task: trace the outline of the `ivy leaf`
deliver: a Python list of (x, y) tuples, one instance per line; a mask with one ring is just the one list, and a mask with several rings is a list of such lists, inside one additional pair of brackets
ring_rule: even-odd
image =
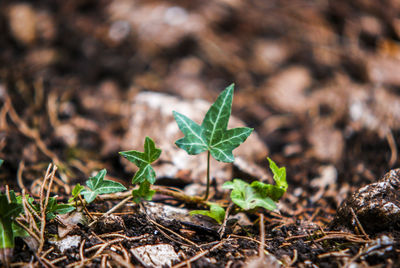
[(151, 167), (151, 163), (152, 163), (158, 159), (161, 153), (161, 149), (156, 148), (154, 141), (150, 138), (146, 136), (144, 146), (144, 152), (134, 151), (136, 150), (120, 152), (118, 153), (120, 154), (131, 162), (135, 164), (139, 169), (136, 173), (132, 180), (132, 184), (139, 184), (147, 180), (150, 184), (154, 184), (156, 177), (154, 169)]
[(255, 181), (251, 183), (251, 187), (253, 187), (258, 192), (259, 192), (262, 197), (268, 197), (270, 198), (276, 202), (282, 197), (285, 192), (285, 190), (275, 185), (267, 184), (257, 181)]
[(141, 183), (139, 189), (132, 190), (133, 201), (136, 203), (140, 203), (142, 199), (143, 200), (152, 200), (152, 198), (156, 191), (150, 189), (150, 183), (147, 181), (145, 181)]
[(216, 204), (211, 204), (209, 210), (194, 210), (190, 212), (190, 215), (194, 215), (199, 214), (207, 216), (212, 218), (220, 224), (222, 223), (225, 217), (225, 209), (220, 206)]
[(268, 157), (267, 159), (268, 159), (270, 166), (270, 168), (273, 173), (273, 178), (276, 183), (277, 187), (278, 187), (284, 190), (285, 193), (288, 187), (288, 184), (286, 180), (286, 168), (284, 167), (278, 168), (278, 167), (274, 161)]
[(243, 127), (227, 130), (228, 123), (231, 113), (231, 109), (233, 97), (234, 84), (231, 84), (220, 94), (214, 104), (212, 104), (205, 116), (201, 126), (199, 125), (187, 117), (175, 111), (173, 113), (175, 119), (180, 129), (185, 136), (182, 138), (176, 141), (176, 145), (180, 148), (185, 150), (188, 154), (193, 155), (206, 151), (210, 151), (211, 155), (217, 160), (223, 162), (234, 162), (234, 157), (232, 151), (247, 139), (253, 130), (252, 128)]
[(106, 174), (106, 170), (104, 169), (97, 173), (95, 177), (91, 177), (86, 183), (89, 189), (83, 189), (81, 192), (87, 202), (90, 203), (100, 194), (104, 194), (118, 192), (126, 190), (126, 187), (124, 186), (120, 183), (114, 181), (108, 180), (104, 180), (104, 178)]
[(71, 193), (72, 194), (72, 198), (69, 199), (68, 202), (71, 202), (77, 199), (79, 194), (85, 189), (85, 187), (79, 184), (79, 183), (77, 184), (76, 184)]
[(72, 191), (72, 194), (74, 198), (78, 197), (78, 195), (82, 192), (80, 191), (84, 190), (84, 186), (83, 186), (78, 183), (77, 186), (76, 184)]
[(18, 217), (21, 212), (22, 214), (23, 210), (22, 204), (18, 203), (14, 191), (9, 191), (10, 199), (10, 203), (6, 194), (0, 193), (0, 251), (7, 248), (14, 248), (14, 234), (12, 226), (14, 219)]
[(61, 204), (57, 203), (57, 201), (56, 197), (50, 197), (46, 208), (46, 219), (51, 220), (55, 218), (56, 216), (56, 214), (65, 214), (73, 211), (75, 208), (74, 206), (66, 204)]
[(251, 210), (257, 207), (262, 207), (268, 210), (275, 210), (276, 206), (275, 202), (269, 197), (264, 195), (260, 192), (258, 188), (253, 187), (247, 183), (239, 179), (234, 179), (233, 182), (226, 182), (222, 185), (224, 189), (232, 189), (230, 196), (233, 202), (237, 205), (244, 210)]

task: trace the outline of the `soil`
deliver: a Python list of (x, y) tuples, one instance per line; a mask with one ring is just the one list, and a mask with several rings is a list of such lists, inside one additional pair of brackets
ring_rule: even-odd
[[(37, 199), (48, 163), (54, 163), (59, 167), (51, 192), (61, 202), (67, 202), (74, 184), (83, 184), (97, 170), (107, 168), (108, 177), (129, 187), (133, 172), (117, 153), (122, 150), (131, 124), (130, 110), (136, 96), (145, 91), (163, 92), (186, 100), (204, 99), (212, 103), (220, 91), (234, 81), (236, 85), (232, 114), (254, 129), (265, 146), (265, 154), (251, 158), (251, 164), (267, 167), (266, 155), (286, 168), (289, 188), (275, 211), (258, 210), (246, 214), (247, 224), (233, 220), (228, 221), (222, 237), (215, 222), (212, 228), (173, 218), (161, 219), (148, 214), (144, 207), (130, 203), (91, 226), (84, 222), (72, 224), (68, 236), (80, 236), (80, 243), (63, 252), (50, 241), (59, 235), (60, 219), (47, 221), (44, 246), (41, 252), (26, 240), (17, 237), (10, 265), (40, 267), (111, 266), (132, 267), (145, 265), (131, 250), (145, 245), (168, 244), (178, 256), (171, 264), (177, 267), (365, 267), (400, 267), (400, 231), (398, 167), (400, 163), (397, 146), (400, 142), (400, 41), (399, 4), (395, 1), (280, 1), (134, 1), (122, 0), (18, 1), (2, 0), (0, 6), (0, 157), (5, 160), (0, 170), (0, 191), (4, 192), (7, 185), (18, 193), (25, 191)], [(182, 190), (193, 183), (204, 182), (203, 178), (192, 178), (183, 169), (180, 176), (158, 178), (158, 187), (176, 187)], [(118, 204), (122, 198), (101, 198), (87, 208), (95, 218)], [(199, 207), (162, 195), (156, 195), (151, 203), (192, 210)], [(212, 201), (228, 203), (229, 197), (217, 187), (220, 182), (216, 177)], [(245, 176), (242, 170), (233, 169), (232, 178)], [(165, 130), (153, 127), (154, 133)], [(387, 215), (384, 225), (378, 222)]]

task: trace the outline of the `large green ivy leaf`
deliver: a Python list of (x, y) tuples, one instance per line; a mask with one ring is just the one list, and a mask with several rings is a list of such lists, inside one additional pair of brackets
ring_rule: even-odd
[(86, 183), (89, 189), (83, 189), (81, 192), (87, 202), (90, 203), (100, 194), (105, 194), (109, 193), (120, 192), (126, 190), (126, 187), (124, 186), (120, 183), (114, 181), (108, 180), (104, 180), (104, 178), (106, 174), (106, 170), (104, 169), (97, 173), (95, 177), (91, 177)]
[(211, 106), (206, 114), (201, 126), (182, 114), (175, 111), (173, 113), (180, 130), (186, 136), (176, 141), (176, 145), (187, 152), (188, 154), (193, 155), (206, 151), (210, 151), (211, 155), (217, 160), (223, 162), (234, 162), (234, 157), (232, 151), (247, 139), (253, 130), (252, 128), (243, 127), (227, 130), (228, 123), (231, 113), (231, 109), (233, 97), (234, 84), (230, 84), (219, 96), (215, 102)]
[(132, 180), (132, 184), (139, 184), (146, 180), (150, 183), (154, 184), (156, 177), (154, 169), (151, 167), (151, 163), (152, 163), (158, 159), (161, 153), (161, 149), (156, 148), (154, 141), (150, 138), (146, 136), (144, 146), (144, 152), (134, 151), (136, 150), (129, 151), (119, 152), (120, 154), (131, 162), (135, 164), (139, 169), (136, 173)]
[(262, 194), (258, 189), (239, 179), (235, 179), (231, 182), (226, 182), (222, 185), (224, 189), (232, 189), (230, 197), (234, 203), (244, 210), (249, 210), (253, 209), (257, 207), (262, 207), (268, 210), (275, 210), (276, 206), (275, 202), (269, 197)]

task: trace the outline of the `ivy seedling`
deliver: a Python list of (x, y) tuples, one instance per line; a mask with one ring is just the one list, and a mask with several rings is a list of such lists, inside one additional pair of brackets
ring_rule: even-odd
[(121, 184), (121, 183), (109, 180), (104, 180), (104, 178), (107, 172), (104, 168), (103, 170), (99, 171), (94, 177), (90, 177), (86, 184), (87, 185), (89, 189), (80, 189), (80, 192), (84, 197), (88, 204), (95, 200), (96, 196), (100, 194), (105, 194), (118, 192), (125, 191), (126, 187)]
[(270, 168), (273, 173), (273, 178), (276, 184), (276, 185), (267, 184), (257, 181), (255, 181), (250, 184), (239, 179), (235, 179), (231, 182), (225, 182), (223, 185), (223, 189), (232, 189), (230, 196), (233, 202), (238, 206), (244, 210), (251, 210), (257, 207), (262, 207), (268, 210), (272, 210), (276, 209), (276, 202), (281, 198), (286, 191), (288, 186), (286, 179), (286, 171), (285, 167), (278, 168), (278, 166), (268, 157)]
[(162, 150), (156, 147), (154, 141), (150, 137), (146, 137), (144, 144), (144, 152), (135, 151), (135, 150), (120, 152), (118, 153), (131, 162), (135, 164), (139, 169), (135, 174), (132, 180), (132, 184), (140, 184), (139, 189), (133, 190), (132, 193), (135, 202), (138, 203), (142, 199), (147, 200), (151, 200), (153, 195), (154, 195), (155, 191), (150, 189), (150, 185), (155, 183), (156, 175), (154, 170), (151, 165), (155, 161), (158, 159), (161, 154)]
[(210, 154), (218, 161), (230, 163), (234, 161), (233, 150), (246, 140), (248, 136), (252, 133), (253, 129), (245, 127), (235, 128), (227, 130), (228, 123), (231, 113), (231, 109), (233, 98), (234, 84), (231, 84), (220, 94), (214, 104), (209, 108), (201, 125), (198, 124), (184, 115), (174, 111), (173, 115), (180, 129), (185, 136), (175, 142), (178, 147), (185, 150), (189, 155), (196, 155), (208, 150), (207, 163), (207, 185), (205, 199), (206, 201), (209, 195), (210, 175), (209, 176)]
[(80, 185), (80, 183), (76, 184), (71, 193), (72, 194), (72, 198), (69, 199), (68, 202), (71, 202), (75, 200), (75, 201), (77, 200), (79, 195), (85, 188), (84, 186)]
[(220, 224), (222, 223), (225, 217), (225, 209), (220, 206), (216, 204), (212, 203), (209, 210), (194, 210), (190, 212), (190, 215), (194, 215), (199, 214), (207, 216), (212, 218)]

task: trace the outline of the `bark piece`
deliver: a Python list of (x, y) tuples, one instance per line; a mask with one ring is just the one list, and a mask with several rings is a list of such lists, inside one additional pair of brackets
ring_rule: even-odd
[(382, 179), (376, 183), (372, 183), (361, 188), (344, 201), (338, 210), (331, 227), (338, 227), (343, 226), (347, 227), (356, 226), (355, 220), (351, 210), (353, 210), (364, 229), (368, 232), (376, 232), (391, 229), (391, 228), (398, 229), (400, 228), (400, 204), (399, 200), (400, 194), (400, 169), (394, 169), (384, 175)]

